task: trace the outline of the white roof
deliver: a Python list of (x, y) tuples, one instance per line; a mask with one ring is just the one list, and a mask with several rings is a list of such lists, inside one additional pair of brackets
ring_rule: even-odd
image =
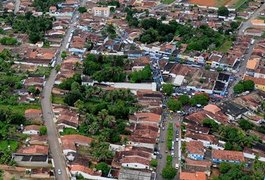
[(183, 82), (185, 77), (181, 75), (177, 75), (174, 80), (173, 83), (173, 84), (177, 86), (181, 86)]

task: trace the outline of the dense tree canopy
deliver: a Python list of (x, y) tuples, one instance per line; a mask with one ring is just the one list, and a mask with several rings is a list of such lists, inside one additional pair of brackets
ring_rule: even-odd
[(255, 83), (251, 80), (244, 80), (242, 81), (241, 81), (238, 83), (233, 87), (234, 93), (239, 94), (245, 91), (253, 91), (255, 88)]
[(44, 12), (48, 12), (50, 7), (50, 6), (54, 6), (61, 2), (65, 1), (63, 0), (44, 0), (46, 1), (42, 0), (34, 0), (33, 2), (33, 6), (36, 7), (37, 11)]
[(3, 18), (5, 18), (6, 23), (11, 25), (13, 29), (15, 32), (19, 32), (26, 33), (29, 37), (30, 42), (35, 43), (44, 39), (45, 32), (51, 29), (52, 29), (52, 18), (50, 18), (43, 16), (36, 16), (38, 17), (33, 16), (31, 12), (27, 12), (25, 15), (21, 15), (15, 16), (10, 14), (6, 15), (3, 15)]
[(126, 73), (124, 72), (124, 68), (128, 62), (126, 58), (122, 56), (106, 56), (98, 55), (98, 56), (90, 54), (91, 55), (88, 55), (84, 62), (84, 68), (83, 73), (90, 76), (95, 80), (99, 81), (100, 82), (104, 81), (105, 82), (122, 82), (124, 81), (126, 77)]
[(219, 16), (228, 16), (229, 15), (229, 11), (227, 7), (223, 6), (222, 6), (218, 8), (218, 12), (217, 12)]
[(152, 72), (150, 66), (151, 65), (149, 65), (145, 66), (142, 70), (132, 72), (129, 76), (131, 82), (136, 83), (140, 83), (144, 81), (148, 81), (152, 80)]

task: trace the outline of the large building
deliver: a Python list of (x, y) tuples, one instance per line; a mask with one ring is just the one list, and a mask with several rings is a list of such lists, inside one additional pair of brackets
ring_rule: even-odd
[(108, 7), (93, 7), (93, 11), (92, 9), (93, 13), (94, 16), (105, 17), (109, 17), (110, 15), (110, 8)]

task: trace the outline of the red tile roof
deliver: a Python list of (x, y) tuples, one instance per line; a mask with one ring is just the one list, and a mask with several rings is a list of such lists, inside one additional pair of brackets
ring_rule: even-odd
[(23, 147), (17, 151), (17, 153), (26, 154), (48, 154), (48, 146), (34, 145), (33, 146), (25, 147)]
[(245, 161), (244, 157), (243, 152), (237, 151), (221, 150), (212, 150), (212, 158), (217, 159), (226, 160), (230, 160), (243, 162)]
[(101, 176), (102, 174), (102, 173), (94, 171), (91, 169), (85, 166), (77, 164), (73, 164), (75, 165), (71, 165), (71, 171), (78, 171), (83, 172), (92, 176)]
[(181, 172), (180, 175), (180, 180), (204, 180), (208, 179), (206, 178), (206, 174), (203, 172), (193, 172), (195, 173), (189, 172)]
[(191, 142), (187, 142), (186, 146), (188, 153), (202, 155), (204, 155), (204, 150), (203, 143), (200, 141), (189, 141)]

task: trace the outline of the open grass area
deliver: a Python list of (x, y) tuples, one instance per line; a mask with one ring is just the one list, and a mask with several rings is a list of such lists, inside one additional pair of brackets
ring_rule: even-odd
[(265, 21), (265, 16), (259, 16), (258, 19), (263, 20)]
[(239, 10), (242, 8), (245, 9), (243, 8), (248, 6), (244, 4), (246, 4), (246, 3), (250, 1), (251, 0), (239, 0), (232, 6), (236, 9), (240, 9)]
[(76, 129), (70, 128), (64, 128), (64, 131), (59, 134), (63, 136), (64, 135), (76, 134), (80, 134), (79, 133)]
[(229, 39), (225, 41), (225, 42), (222, 44), (223, 45), (216, 50), (224, 53), (226, 53), (232, 46), (233, 41)]
[(174, 0), (162, 0), (162, 3), (166, 4), (170, 4), (176, 1)]
[(32, 104), (20, 103), (22, 104), (14, 105), (8, 105), (0, 104), (0, 108), (6, 109), (10, 109), (12, 112), (16, 112), (20, 114), (23, 114), (24, 115), (25, 110), (30, 109), (39, 109), (41, 108), (40, 104)]
[(4, 140), (0, 141), (0, 151), (3, 151), (8, 150), (9, 145), (10, 146), (10, 150), (13, 152), (16, 151), (19, 145), (20, 144), (16, 141), (11, 141)]
[(52, 99), (52, 103), (57, 104), (66, 104), (64, 102), (64, 98), (60, 96), (54, 96), (53, 94)]

